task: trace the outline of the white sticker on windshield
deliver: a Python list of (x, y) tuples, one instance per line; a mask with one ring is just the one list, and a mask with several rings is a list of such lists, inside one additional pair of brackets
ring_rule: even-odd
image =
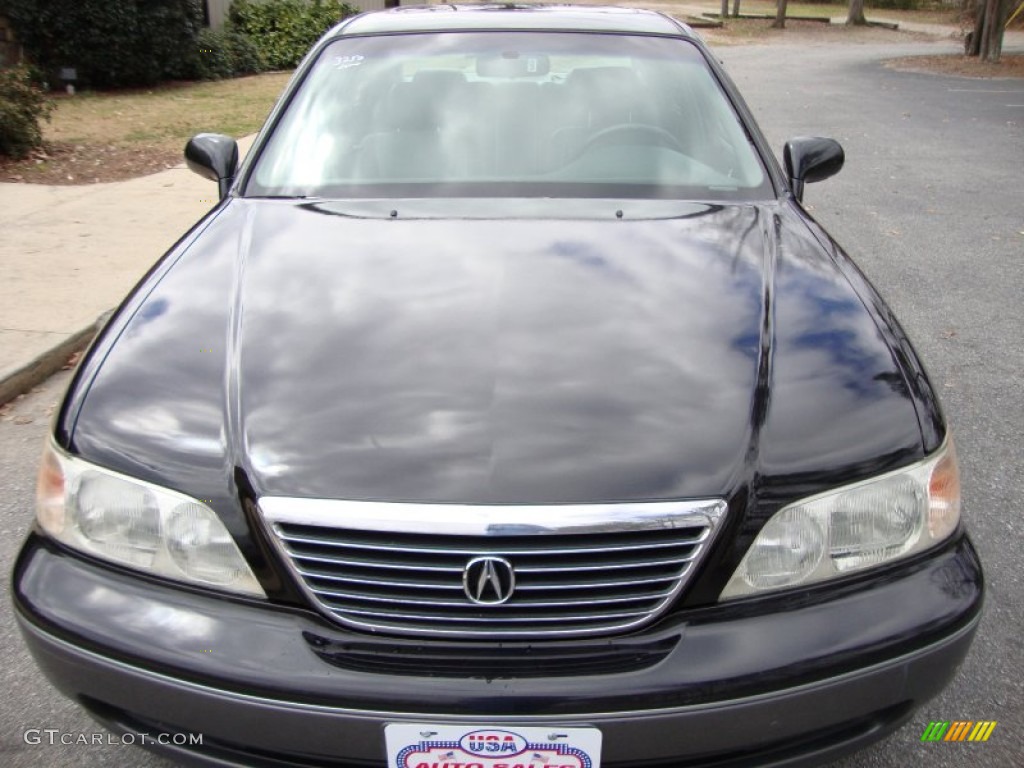
[(364, 60), (364, 56), (360, 55), (353, 55), (349, 56), (335, 56), (332, 61), (333, 66), (337, 69), (345, 69), (360, 66)]

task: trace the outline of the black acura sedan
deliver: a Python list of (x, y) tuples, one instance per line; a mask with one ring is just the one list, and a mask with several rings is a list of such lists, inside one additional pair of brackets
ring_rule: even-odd
[(41, 463), (36, 520), (14, 568), (12, 595), (25, 640), (48, 679), (111, 729), (182, 760), (213, 765), (495, 768), (818, 764), (885, 736), (949, 682), (971, 643), (983, 602), (982, 568), (962, 526), (956, 453), (933, 386), (891, 311), (843, 251), (801, 206), (803, 186), (839, 171), (844, 152), (830, 139), (799, 137), (786, 144), (780, 168), (735, 88), (696, 34), (668, 16), (637, 10), (502, 6), (411, 8), (354, 17), (327, 33), (302, 64), (242, 166), (233, 139), (203, 133), (185, 149), (190, 166), (220, 183), (221, 202), (165, 255), (122, 304), (82, 361), (59, 411)]

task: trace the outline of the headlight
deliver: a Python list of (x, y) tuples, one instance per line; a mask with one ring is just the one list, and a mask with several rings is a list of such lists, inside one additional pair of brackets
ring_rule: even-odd
[(214, 512), (197, 500), (176, 492), (93, 465), (64, 453), (50, 443), (44, 453), (37, 485), (37, 520), (46, 533), (69, 547), (164, 578), (262, 597), (264, 593), (226, 528)]
[(823, 581), (908, 556), (933, 546), (949, 537), (956, 530), (960, 516), (960, 484), (954, 448), (950, 437), (942, 448), (932, 456), (910, 467), (788, 505), (775, 514), (761, 530), (721, 595), (725, 599)]

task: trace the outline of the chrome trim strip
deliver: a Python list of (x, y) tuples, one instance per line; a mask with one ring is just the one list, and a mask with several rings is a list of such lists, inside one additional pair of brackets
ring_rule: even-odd
[[(519, 623), (569, 622), (576, 621), (604, 621), (611, 619), (628, 618), (638, 616), (646, 617), (651, 613), (647, 610), (613, 613), (569, 613), (556, 616), (502, 616), (502, 622)], [(382, 612), (365, 609), (344, 608), (335, 610), (340, 612), (374, 616), (389, 619), (406, 619), (429, 622), (470, 623), (472, 620), (462, 616), (403, 613)], [(487, 626), (486, 631), (490, 634), (501, 634), (503, 630)], [(530, 631), (536, 633), (535, 629)]]
[[(383, 549), (380, 545), (358, 542), (335, 542), (327, 540), (293, 536), (283, 533), (275, 522), (274, 528), (280, 538), (287, 543), (309, 544), (326, 547), (379, 551)], [(605, 547), (529, 548), (516, 547), (501, 548), (503, 553), (510, 555), (549, 555), (605, 553), (609, 550)], [(418, 547), (394, 545), (387, 547), (386, 551), (433, 555), (447, 555), (474, 556), (480, 553), (480, 548)], [(645, 550), (674, 548), (699, 545), (708, 537), (706, 528), (699, 537), (663, 542), (614, 546), (614, 551), (641, 551)], [(302, 553), (295, 553), (296, 557), (301, 557)], [(437, 534), (441, 532), (435, 530), (430, 533)]]
[(268, 521), (378, 532), (482, 536), (550, 535), (662, 530), (702, 525), (715, 529), (726, 511), (726, 501), (718, 499), (611, 504), (561, 505), (459, 505), (404, 503), (279, 497), (266, 496), (259, 499), (258, 506)]
[(695, 560), (700, 552), (665, 560), (647, 560), (640, 562), (614, 563), (610, 564), (563, 567), (559, 566), (523, 566), (516, 569), (517, 573), (528, 573), (532, 574), (541, 573), (577, 572), (588, 571), (600, 571), (620, 569), (637, 569), (659, 567), (674, 566)]
[[(315, 556), (288, 550), (289, 555), (296, 561), (371, 568), (446, 573), (461, 573), (464, 567), (456, 566), (414, 565), (399, 563), (373, 562), (337, 557)], [(523, 566), (516, 569), (516, 573), (550, 573), (612, 570), (617, 569), (634, 569), (672, 566), (695, 559), (696, 555), (691, 554), (682, 557), (665, 560), (646, 560), (642, 562), (632, 562), (564, 567), (556, 566)]]
[(296, 567), (296, 571), (306, 578), (338, 582), (343, 582), (376, 586), (391, 587), (402, 589), (431, 589), (455, 591), (462, 595), (463, 589), (460, 584), (446, 584), (427, 582), (407, 582), (379, 579), (372, 579), (349, 576), (342, 576), (331, 574), (321, 574)]
[(286, 550), (289, 555), (297, 561), (308, 561), (338, 565), (346, 565), (359, 567), (396, 569), (448, 573), (460, 573), (464, 570), (462, 566), (443, 567), (445, 566), (416, 565), (383, 563), (375, 563), (339, 558), (299, 554)]
[[(675, 582), (681, 575), (677, 572), (670, 575), (645, 579), (638, 579), (560, 583), (546, 583), (519, 585), (515, 588), (517, 592), (526, 591), (571, 590), (594, 589), (601, 590), (609, 588), (635, 586), (647, 586), (660, 582)], [(405, 582), (381, 579), (371, 579), (359, 577), (316, 573), (296, 567), (296, 571), (306, 578), (310, 579), (406, 589), (419, 589), (444, 590), (462, 592), (462, 587), (457, 584), (450, 584), (426, 582)], [(326, 593), (328, 589), (315, 588), (315, 592)], [(522, 569), (517, 569), (516, 573), (524, 573)]]
[(542, 590), (557, 590), (604, 589), (620, 587), (641, 586), (647, 586), (661, 582), (676, 582), (685, 571), (677, 572), (671, 575), (646, 579), (637, 579), (606, 581), (574, 582), (570, 583), (535, 583), (518, 586), (517, 591)]
[[(647, 560), (632, 562), (609, 563), (605, 565), (538, 566), (524, 565), (515, 569), (517, 573), (552, 573), (577, 572), (587, 570), (611, 570), (627, 568), (652, 568), (676, 565), (696, 559), (696, 555), (688, 555), (670, 560)], [(424, 565), (411, 565), (407, 563), (373, 562), (362, 560), (351, 560), (347, 558), (323, 557), (312, 555), (298, 554), (289, 550), (288, 554), (297, 562), (328, 563), (332, 565), (350, 565), (361, 568), (392, 568), (396, 570), (420, 570), (435, 573), (462, 573), (462, 566)], [(297, 566), (296, 570), (303, 570)]]
[[(663, 591), (627, 596), (560, 600), (529, 600), (516, 602), (515, 607), (525, 609), (552, 607), (590, 606), (603, 604), (631, 602), (660, 601), (669, 595), (671, 591)], [(401, 604), (407, 606), (449, 608), (454, 608), (466, 611), (476, 611), (481, 604), (467, 603), (465, 601), (435, 600), (411, 597), (403, 597)], [(385, 603), (394, 604), (398, 602), (393, 598), (324, 589), (315, 592), (329, 598), (372, 603)], [(453, 613), (447, 615), (452, 619), (476, 623), (480, 620), (473, 616), (461, 616)], [(384, 617), (396, 615), (387, 611), (373, 610), (373, 605), (359, 607), (365, 611), (369, 611)], [(354, 611), (356, 608), (336, 607), (340, 611)], [(558, 619), (565, 618), (559, 615)]]

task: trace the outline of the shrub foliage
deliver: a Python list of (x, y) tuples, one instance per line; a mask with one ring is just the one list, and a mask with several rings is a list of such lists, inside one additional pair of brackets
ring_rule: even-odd
[(250, 37), (241, 32), (231, 24), (227, 24), (219, 30), (205, 29), (200, 32), (198, 41), (199, 51), (195, 74), (199, 79), (219, 79), (260, 72), (267, 68), (260, 50)]
[(358, 11), (340, 0), (234, 0), (230, 10), (230, 20), (239, 30), (249, 36), (258, 47), (269, 69), (288, 69), (296, 66), (315, 41), (340, 20)]
[(30, 70), (23, 65), (7, 69), (0, 69), (0, 155), (18, 158), (26, 156), (30, 150), (42, 143), (40, 121), (49, 119), (52, 103), (48, 101), (34, 82)]
[(187, 77), (196, 70), (198, 53), (197, 38), (203, 22), (202, 0), (0, 0), (0, 13), (8, 17), (29, 59), (37, 65), (55, 82), (60, 67), (75, 67), (79, 85), (97, 86), (148, 85), (162, 80)]

